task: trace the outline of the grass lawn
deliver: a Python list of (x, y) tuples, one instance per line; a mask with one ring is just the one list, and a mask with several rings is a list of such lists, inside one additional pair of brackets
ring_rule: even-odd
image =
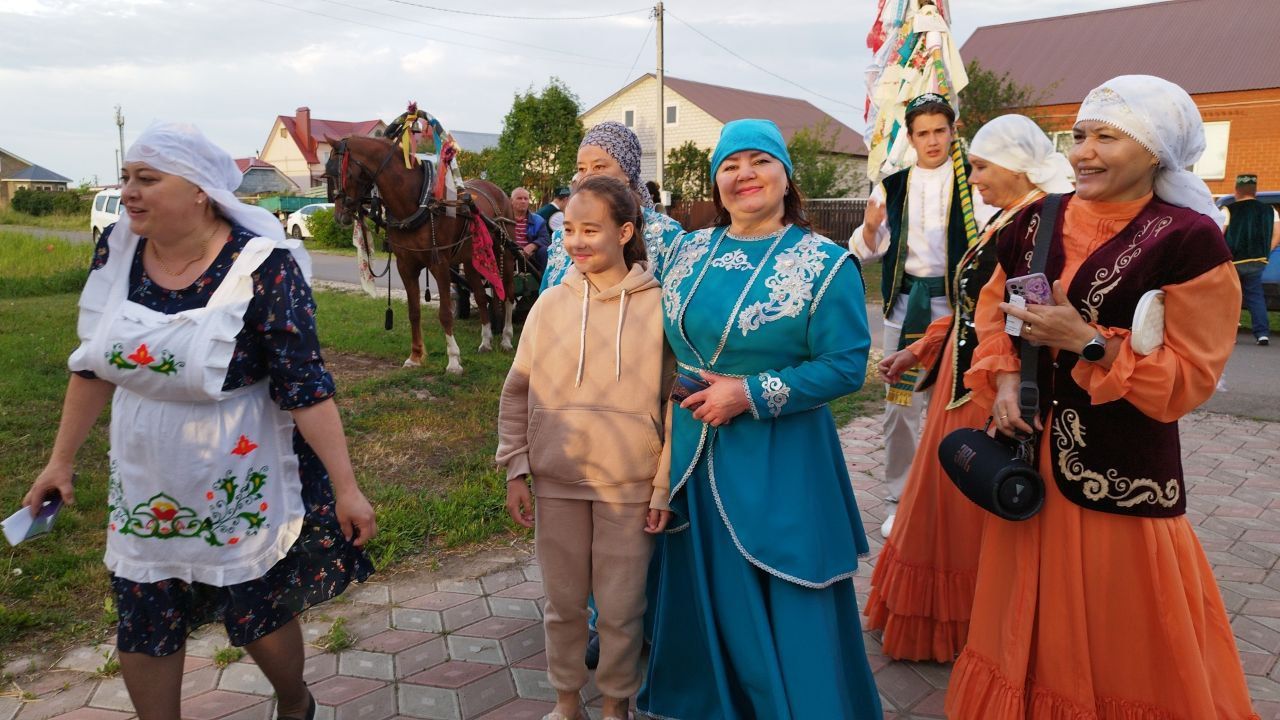
[(14, 210), (10, 208), (0, 209), (0, 225), (29, 226), (65, 230), (88, 230), (90, 223), (90, 216), (89, 212), (78, 214), (55, 214), (40, 216), (36, 216)]
[[(512, 356), (505, 353), (478, 354), (479, 326), (476, 321), (460, 322), (456, 331), (466, 371), (461, 377), (446, 375), (443, 337), (431, 313), (424, 316), (428, 354), (423, 368), (401, 369), (410, 342), (404, 303), (395, 303), (395, 329), (383, 331), (385, 302), (354, 294), (323, 292), (317, 294), (319, 328), (327, 362), (338, 383), (338, 398), (358, 479), (378, 512), (379, 534), (369, 548), (379, 570), (416, 556), (430, 558), (445, 549), (503, 537), (526, 537), (506, 520), (504, 476), (493, 468), (497, 398)], [(54, 438), (67, 376), (65, 361), (75, 345), (76, 299), (89, 259), (90, 247), (2, 232), (0, 236), (0, 515), (12, 512), (47, 459)], [(106, 498), (107, 421), (101, 419), (78, 456), (77, 506), (64, 509), (51, 536), (0, 551), (0, 664), (14, 655), (107, 637), (114, 617), (102, 562)], [(884, 389), (873, 380), (860, 392), (831, 404), (839, 423), (880, 409)]]
[[(1274, 311), (1268, 311), (1268, 315), (1270, 328), (1273, 334), (1280, 335), (1280, 312)], [(1251, 317), (1247, 310), (1242, 310), (1239, 325), (1243, 328), (1248, 329), (1252, 327), (1252, 322)], [(1280, 342), (1280, 338), (1272, 341), (1275, 342)]]

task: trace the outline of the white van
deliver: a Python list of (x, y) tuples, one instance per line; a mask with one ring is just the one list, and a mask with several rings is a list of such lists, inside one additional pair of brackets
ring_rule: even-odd
[(91, 213), (91, 227), (92, 239), (96, 243), (106, 228), (117, 221), (124, 210), (121, 200), (121, 192), (119, 188), (107, 188), (97, 193), (94, 198)]

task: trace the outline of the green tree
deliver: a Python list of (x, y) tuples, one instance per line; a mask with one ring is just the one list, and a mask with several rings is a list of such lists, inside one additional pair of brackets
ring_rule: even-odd
[(488, 169), (489, 179), (509, 192), (518, 186), (526, 186), (535, 197), (545, 197), (557, 186), (568, 185), (575, 170), (577, 149), (585, 131), (579, 118), (580, 106), (578, 98), (560, 79), (553, 76), (539, 94), (531, 90), (516, 95), (511, 109), (505, 117), (502, 132)]
[(711, 149), (700, 149), (694, 141), (690, 140), (668, 152), (664, 173), (664, 179), (668, 189), (672, 194), (673, 202), (703, 200), (709, 199), (711, 195), (710, 180), (710, 167)]
[(491, 179), (492, 169), (497, 148), (490, 147), (478, 152), (473, 152), (465, 150), (460, 150), (457, 156), (458, 165), (464, 179), (482, 178)]
[(827, 118), (815, 125), (798, 131), (792, 137), (787, 146), (792, 160), (794, 181), (807, 198), (843, 197), (852, 189), (844, 184), (846, 174), (845, 169), (836, 152), (839, 130)]
[(1040, 89), (1018, 83), (1008, 73), (1000, 74), (982, 67), (975, 59), (966, 65), (969, 83), (960, 93), (961, 114), (958, 131), (966, 144), (971, 142), (978, 129), (991, 120), (1001, 115), (1015, 112), (1026, 114), (1044, 129), (1042, 121), (1029, 111), (1042, 103), (1056, 84)]

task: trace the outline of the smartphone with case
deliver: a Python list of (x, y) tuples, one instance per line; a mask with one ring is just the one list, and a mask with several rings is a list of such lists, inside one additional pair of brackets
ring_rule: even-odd
[(1044, 273), (1032, 273), (1027, 275), (1008, 279), (1006, 283), (1006, 289), (1011, 296), (1015, 295), (1023, 297), (1028, 305), (1053, 305), (1052, 287)]
[(670, 395), (671, 399), (678, 404), (681, 403), (690, 396), (696, 393), (706, 389), (711, 385), (699, 377), (695, 377), (684, 373), (677, 373), (674, 379)]

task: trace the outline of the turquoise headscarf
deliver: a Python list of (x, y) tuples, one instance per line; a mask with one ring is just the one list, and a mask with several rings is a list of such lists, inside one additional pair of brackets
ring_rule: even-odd
[(710, 166), (711, 181), (714, 187), (716, 172), (724, 160), (735, 153), (747, 150), (753, 150), (765, 152), (776, 158), (785, 166), (788, 178), (792, 175), (793, 167), (782, 133), (774, 122), (766, 119), (742, 119), (728, 122), (723, 128), (712, 158)]

